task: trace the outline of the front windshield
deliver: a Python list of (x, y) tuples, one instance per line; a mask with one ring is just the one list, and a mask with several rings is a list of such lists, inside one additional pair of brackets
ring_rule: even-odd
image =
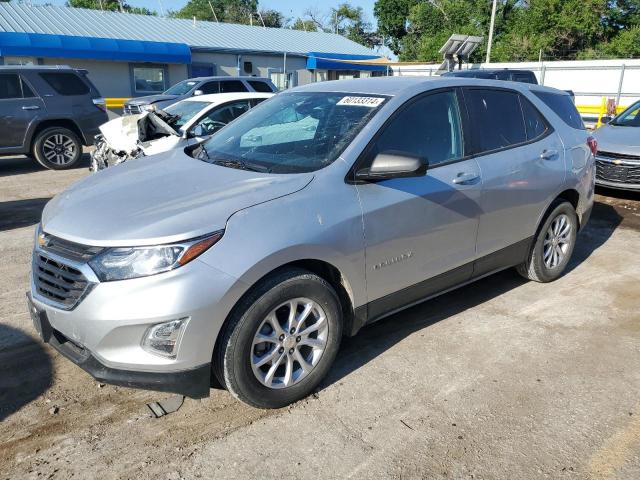
[(228, 166), (237, 164), (275, 173), (294, 173), (315, 171), (332, 163), (368, 121), (374, 116), (386, 99), (379, 95), (359, 95), (340, 93), (295, 92), (279, 94), (243, 115), (213, 136), (197, 154), (198, 158), (213, 163), (218, 163)]
[(176, 129), (179, 129), (192, 119), (197, 114), (209, 104), (208, 102), (186, 100), (184, 101), (178, 102), (163, 109), (167, 113), (171, 116), (170, 120), (167, 123)]
[(610, 123), (611, 125), (624, 126), (640, 127), (640, 101), (630, 107), (617, 117), (613, 119)]
[(183, 95), (190, 91), (198, 82), (190, 80), (186, 80), (181, 82), (180, 82), (166, 90), (163, 94), (172, 95)]

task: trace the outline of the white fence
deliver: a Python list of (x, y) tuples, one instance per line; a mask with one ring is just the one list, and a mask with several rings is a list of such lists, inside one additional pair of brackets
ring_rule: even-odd
[[(617, 59), (613, 60), (532, 62), (476, 64), (466, 65), (462, 68), (499, 68), (524, 69), (533, 71), (537, 77), (540, 84), (564, 90), (572, 90), (576, 96), (576, 104), (580, 106), (597, 106), (601, 105), (603, 97), (615, 99), (618, 105), (627, 106), (640, 99), (640, 59)], [(391, 67), (394, 76), (425, 75), (430, 76), (435, 75), (440, 65), (434, 64), (404, 64)]]

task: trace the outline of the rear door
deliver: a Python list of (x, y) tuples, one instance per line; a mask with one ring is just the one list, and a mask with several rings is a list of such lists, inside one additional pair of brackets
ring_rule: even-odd
[(477, 250), (479, 258), (505, 249), (517, 256), (519, 247), (524, 248), (525, 241), (534, 235), (537, 223), (551, 196), (557, 193), (564, 180), (564, 155), (563, 146), (558, 135), (539, 111), (521, 94), (513, 90), (482, 87), (484, 88), (464, 88), (464, 96), (473, 128), (473, 150), (482, 172), (483, 182), (480, 223), (478, 231)]
[(0, 77), (0, 149), (20, 149), (25, 150), (29, 147), (24, 145), (26, 136), (29, 126), (45, 113), (45, 106), (41, 98), (37, 97), (34, 91), (19, 74), (11, 73), (3, 74)]

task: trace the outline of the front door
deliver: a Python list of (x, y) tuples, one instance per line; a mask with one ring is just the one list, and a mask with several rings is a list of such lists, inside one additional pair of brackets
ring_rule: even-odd
[(404, 107), (385, 126), (366, 155), (371, 160), (376, 154), (387, 152), (404, 153), (426, 159), (428, 168), (426, 176), (396, 179), (357, 185), (363, 210), (366, 256), (366, 277), (369, 306), (368, 317), (372, 319), (462, 282), (470, 278), (475, 257), (475, 243), (480, 211), (478, 205), (481, 189), (480, 171), (475, 159), (465, 159), (461, 119), (458, 96), (452, 89), (420, 96)]

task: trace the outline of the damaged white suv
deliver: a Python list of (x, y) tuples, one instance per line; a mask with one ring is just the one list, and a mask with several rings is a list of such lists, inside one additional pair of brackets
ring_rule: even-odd
[(182, 148), (203, 142), (225, 125), (261, 102), (274, 95), (270, 93), (245, 92), (204, 95), (189, 98), (169, 106), (162, 110), (152, 110), (137, 114), (124, 116), (111, 120), (100, 127), (101, 134), (97, 136), (95, 144), (96, 148), (91, 155), (91, 171), (95, 172), (131, 159), (160, 153), (177, 148)]

